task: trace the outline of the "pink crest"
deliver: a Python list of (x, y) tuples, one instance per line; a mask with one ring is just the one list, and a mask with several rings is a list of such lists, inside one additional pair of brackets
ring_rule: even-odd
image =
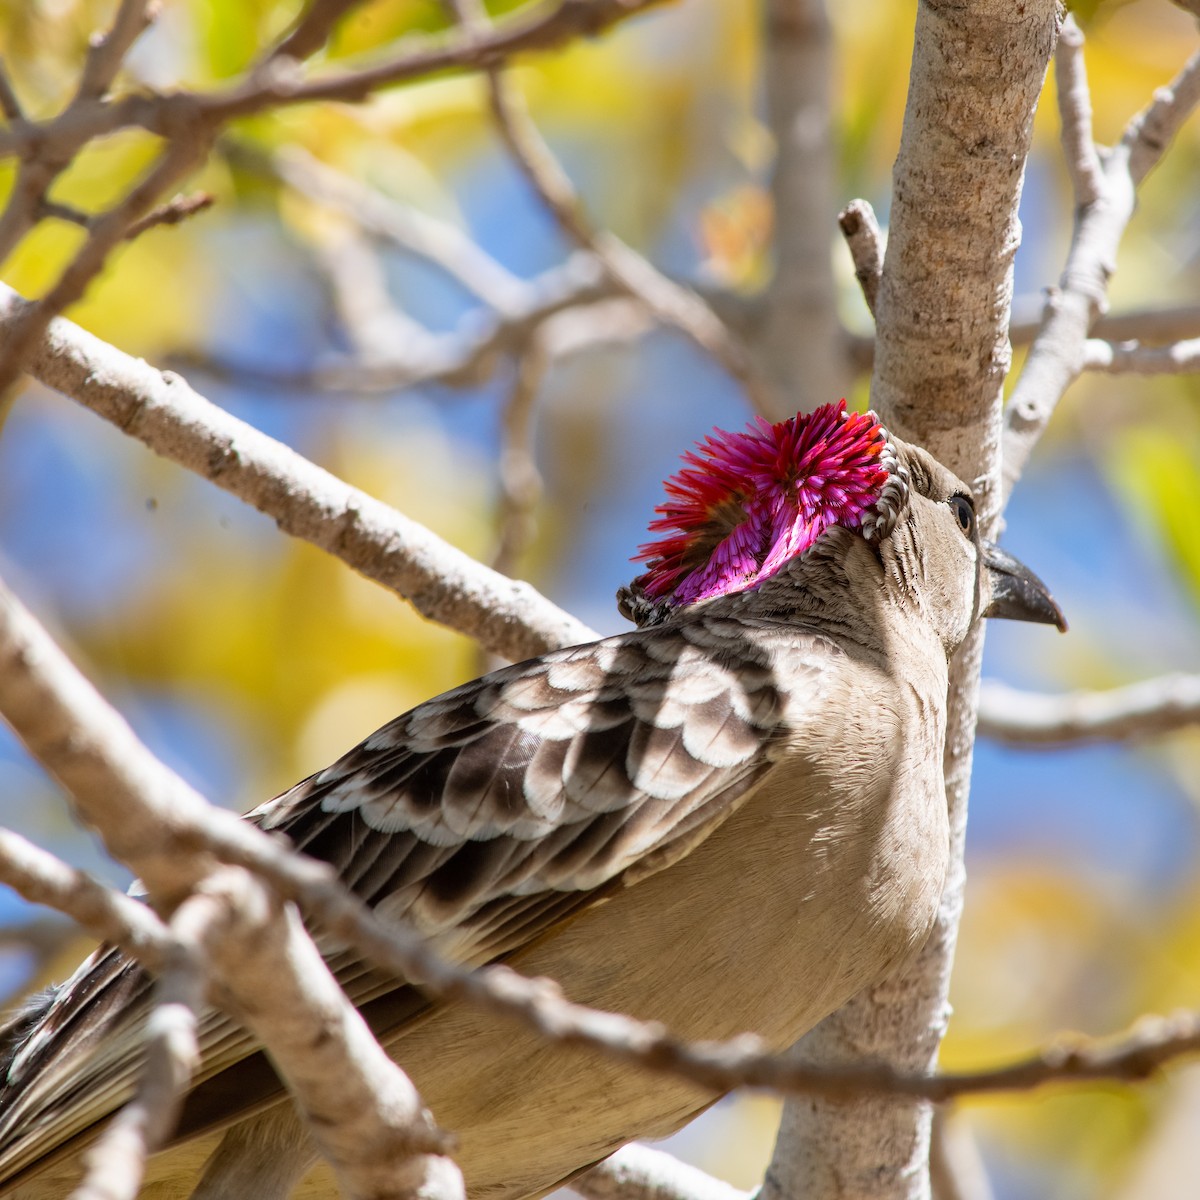
[(881, 461), (887, 436), (873, 414), (847, 414), (845, 400), (772, 424), (760, 416), (742, 432), (715, 431), (682, 457), (686, 465), (666, 482), (667, 501), (658, 506), (649, 531), (665, 535), (640, 547), (635, 561), (647, 561), (648, 569), (637, 581), (648, 597), (678, 605), (755, 588), (809, 548), (830, 525), (858, 528), (864, 512), (877, 502), (889, 476)]

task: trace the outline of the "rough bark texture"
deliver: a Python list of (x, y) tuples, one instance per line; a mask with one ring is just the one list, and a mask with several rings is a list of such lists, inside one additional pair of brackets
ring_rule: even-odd
[[(1020, 237), (1017, 210), (1034, 111), (1055, 40), (1059, 15), (1055, 0), (978, 0), (972, 3), (922, 3), (918, 10), (911, 82), (894, 182), (889, 241), (877, 304), (877, 343), (871, 403), (897, 433), (924, 445), (976, 489), (985, 530), (995, 519), (999, 462), (1001, 390), (1010, 361), (1007, 326), (1012, 293), (1012, 260)], [(800, 1043), (805, 1056), (828, 1063), (866, 1054), (915, 1068), (933, 1064), (946, 1023), (948, 984), (963, 893), (962, 856), (982, 635), (978, 629), (957, 657), (951, 677), (951, 710), (945, 760), (953, 860), (937, 928), (918, 961), (894, 979), (837, 1012)], [(786, 1105), (780, 1138), (762, 1193), (763, 1199), (870, 1196), (874, 1199), (927, 1197), (930, 1111), (924, 1103), (872, 1100), (848, 1104), (797, 1098)]]

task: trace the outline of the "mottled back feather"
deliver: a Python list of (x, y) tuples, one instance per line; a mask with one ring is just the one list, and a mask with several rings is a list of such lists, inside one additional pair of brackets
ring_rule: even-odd
[[(261, 829), (284, 832), (300, 850), (331, 864), (350, 888), (389, 919), (409, 921), (460, 961), (477, 964), (503, 957), (614, 887), (670, 865), (727, 817), (771, 764), (787, 739), (788, 714), (777, 679), (780, 654), (788, 655), (794, 706), (796, 673), (811, 672), (810, 704), (818, 701), (819, 661), (834, 648), (795, 627), (721, 618), (711, 607), (705, 622), (680, 619), (501, 669), (422, 704), (386, 725), (333, 764), (247, 815)], [(52, 1000), (38, 1021), (23, 1023), (0, 1104), (0, 1179), (8, 1179), (51, 1147), (86, 1133), (130, 1096), (140, 1067), (139, 1040), (150, 1002), (150, 980), (118, 950), (102, 948)], [(181, 1132), (187, 1134), (243, 1116), (279, 1093), (278, 1085), (250, 1036), (218, 1012), (205, 1016), (200, 1032), (203, 1062)], [(425, 1001), (326, 939), (321, 947), (343, 986), (382, 1035), (412, 1017)], [(217, 1075), (238, 1070), (241, 1110), (210, 1102)]]

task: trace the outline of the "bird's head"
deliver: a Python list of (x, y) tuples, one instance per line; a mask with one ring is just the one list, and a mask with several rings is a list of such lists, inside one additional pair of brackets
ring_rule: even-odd
[(758, 589), (785, 572), (803, 585), (807, 562), (836, 560), (842, 578), (862, 574), (901, 601), (918, 605), (933, 623), (948, 651), (960, 644), (977, 615), (1010, 617), (1067, 626), (1048, 591), (1030, 570), (978, 535), (971, 490), (923, 450), (891, 436), (873, 413), (848, 413), (844, 400), (773, 424), (760, 417), (742, 432), (715, 431), (684, 456), (684, 467), (665, 483), (667, 496), (649, 530), (662, 536), (640, 547), (636, 560), (647, 562), (646, 571), (617, 594), (622, 613), (640, 625), (656, 623), (700, 601)]

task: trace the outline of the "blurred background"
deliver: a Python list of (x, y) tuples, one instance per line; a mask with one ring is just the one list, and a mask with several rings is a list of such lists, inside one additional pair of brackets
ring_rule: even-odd
[[(683, 337), (606, 311), (560, 321), (521, 380), (515, 355), (499, 352), (465, 379), (404, 381), (388, 365), (387, 347), (423, 335), (478, 336), (490, 311), (467, 285), (328, 200), (337, 186), (461, 231), (509, 275), (535, 281), (573, 250), (499, 144), (478, 79), (448, 77), (383, 93), (368, 105), (305, 107), (240, 123), (194, 185), (216, 196), (212, 209), (177, 228), (153, 230), (117, 254), (72, 318), (124, 350), (182, 371), (202, 394), (486, 561), (497, 561), (605, 634), (625, 627), (612, 602), (680, 453), (714, 426), (741, 427), (751, 414), (737, 385)], [(486, 665), (470, 641), (418, 618), (401, 602), (61, 397), (27, 385), (0, 402), (0, 569), (157, 753), (215, 802), (243, 810), (321, 767), (396, 713), (475, 674)], [(1130, 747), (1023, 750), (978, 743), (969, 840), (969, 886), (944, 1063), (953, 1068), (995, 1063), (1068, 1028), (1100, 1034), (1148, 1012), (1200, 1006), (1200, 731)], [(761, 13), (739, 0), (685, 0), (632, 20), (600, 40), (518, 61), (515, 75), (537, 121), (596, 218), (676, 277), (750, 305), (772, 274), (771, 138), (763, 117)], [(1047, 579), (1072, 622), (1070, 637), (1003, 623), (989, 630), (986, 674), (1037, 691), (1108, 687), (1200, 664), (1200, 380), (1086, 376), (1070, 390), (1010, 507), (1005, 543)], [(997, 1197), (1164, 1197), (1197, 1175), (1200, 1110), (1200, 1073), (1187, 1066), (1141, 1088), (1062, 1089), (965, 1104)], [(840, 318), (851, 332), (868, 336), (871, 325), (835, 224), (836, 208), (861, 195), (885, 223), (906, 90), (915, 3), (845, 0), (833, 5), (835, 205), (826, 215)], [(1112, 310), (1195, 302), (1200, 294), (1200, 122), (1194, 121), (1145, 185), (1112, 288)], [(1162, 0), (1074, 6), (1087, 35), (1097, 138), (1109, 142), (1196, 46), (1195, 21)], [(134, 50), (129, 73), (151, 84), (208, 86), (238, 73), (294, 17), (295, 5), (263, 0), (175, 0)], [(0, 6), (0, 49), (31, 115), (53, 112), (71, 93), (88, 38), (113, 7), (93, 0), (6, 0)], [(1019, 311), (1037, 313), (1040, 290), (1055, 282), (1070, 238), (1072, 208), (1049, 81), (1025, 184), (1016, 283)], [(0, 728), (0, 820), (110, 880), (123, 881), (23, 750)], [(673, 1139), (675, 1151), (743, 1187), (760, 1180), (773, 1139), (777, 1100), (743, 1095)], [(69, 972), (87, 945), (6, 894), (0, 896), (0, 992)], [(150, 158), (149, 139), (124, 134), (93, 148), (71, 167), (55, 194), (88, 209), (120, 194)], [(329, 57), (362, 53), (411, 31), (444, 28), (444, 10), (431, 0), (375, 0), (341, 26)], [(79, 242), (80, 230), (46, 221), (10, 261), (6, 282), (37, 295)], [(851, 405), (866, 405), (866, 373), (847, 385)], [(519, 454), (528, 417), (533, 459)], [(797, 409), (839, 398), (804, 394)]]

